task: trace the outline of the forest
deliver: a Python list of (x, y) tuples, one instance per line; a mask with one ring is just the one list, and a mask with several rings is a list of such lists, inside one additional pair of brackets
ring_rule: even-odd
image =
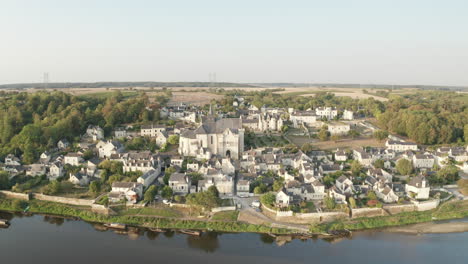
[(24, 163), (30, 163), (36, 160), (43, 151), (55, 147), (58, 141), (65, 138), (71, 142), (76, 142), (90, 124), (100, 125), (108, 135), (115, 126), (128, 123), (159, 121), (159, 106), (166, 103), (169, 98), (162, 96), (158, 97), (158, 101), (154, 102), (151, 108), (146, 108), (150, 99), (142, 92), (138, 97), (125, 100), (121, 92), (116, 92), (106, 99), (73, 96), (62, 92), (38, 92), (36, 93), (0, 93), (0, 158), (4, 158), (8, 153), (14, 153), (18, 156), (22, 154)]

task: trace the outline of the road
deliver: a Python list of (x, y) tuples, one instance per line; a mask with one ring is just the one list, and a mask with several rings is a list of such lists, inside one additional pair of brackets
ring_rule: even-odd
[(309, 232), (309, 227), (306, 225), (302, 225), (282, 222), (274, 220), (266, 216), (262, 213), (257, 211), (249, 205), (254, 201), (259, 199), (256, 197), (242, 198), (236, 197), (232, 197), (237, 204), (241, 204), (242, 208), (240, 210), (239, 219), (237, 220), (247, 222), (253, 224), (266, 224), (272, 227), (281, 228), (291, 229), (303, 233)]

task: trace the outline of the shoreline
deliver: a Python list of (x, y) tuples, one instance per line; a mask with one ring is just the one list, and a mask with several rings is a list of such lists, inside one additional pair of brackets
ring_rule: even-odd
[[(411, 213), (403, 213), (390, 216), (364, 218), (342, 221), (322, 223), (315, 226), (311, 225), (308, 232), (299, 232), (295, 230), (283, 228), (277, 228), (267, 225), (252, 224), (238, 221), (233, 222), (221, 221), (204, 221), (164, 218), (165, 217), (132, 216), (119, 215), (111, 216), (95, 213), (88, 210), (71, 206), (65, 204), (35, 200), (30, 200), (27, 204), (31, 207), (26, 214), (37, 214), (68, 218), (73, 218), (90, 223), (98, 223), (102, 224), (119, 223), (134, 227), (170, 229), (176, 230), (187, 229), (197, 230), (240, 233), (257, 233), (281, 235), (297, 235), (327, 237), (341, 237), (345, 233), (367, 231), (372, 230), (386, 232), (396, 232), (412, 234), (429, 233), (443, 233), (468, 232), (468, 222), (458, 222), (440, 223), (434, 222), (435, 216), (439, 221), (454, 219), (464, 219), (468, 218), (468, 212), (465, 208), (468, 204), (464, 202), (450, 202), (449, 208), (454, 206), (461, 210), (448, 212), (440, 207), (431, 211)], [(12, 206), (13, 199), (0, 199), (0, 210), (12, 213), (24, 213), (22, 208), (16, 208)]]

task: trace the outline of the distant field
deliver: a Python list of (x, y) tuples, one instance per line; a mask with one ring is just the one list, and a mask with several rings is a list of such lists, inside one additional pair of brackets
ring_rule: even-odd
[[(383, 101), (387, 101), (389, 99), (372, 94), (367, 94), (362, 91), (367, 89), (354, 88), (327, 87), (326, 88), (322, 87), (289, 87), (282, 91), (276, 92), (274, 93), (296, 96), (313, 96), (319, 92), (328, 92), (333, 93), (337, 96), (346, 96), (357, 99), (369, 98), (373, 98), (377, 100)], [(375, 90), (370, 89), (366, 90), (371, 92)]]
[(195, 105), (202, 106), (210, 103), (213, 99), (215, 100), (223, 98), (223, 95), (213, 94), (214, 93), (200, 92), (173, 92), (172, 95), (173, 95), (171, 99), (168, 104), (174, 104), (183, 103), (191, 105)]

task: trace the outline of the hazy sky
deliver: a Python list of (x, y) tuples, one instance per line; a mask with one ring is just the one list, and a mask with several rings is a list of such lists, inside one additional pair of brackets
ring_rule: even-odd
[(454, 0), (270, 0), (147, 0), (0, 0), (0, 83), (41, 82), (44, 72), (49, 72), (51, 82), (74, 81), (207, 81), (210, 72), (216, 72), (218, 81), (247, 82), (323, 82), (468, 85), (468, 0)]

